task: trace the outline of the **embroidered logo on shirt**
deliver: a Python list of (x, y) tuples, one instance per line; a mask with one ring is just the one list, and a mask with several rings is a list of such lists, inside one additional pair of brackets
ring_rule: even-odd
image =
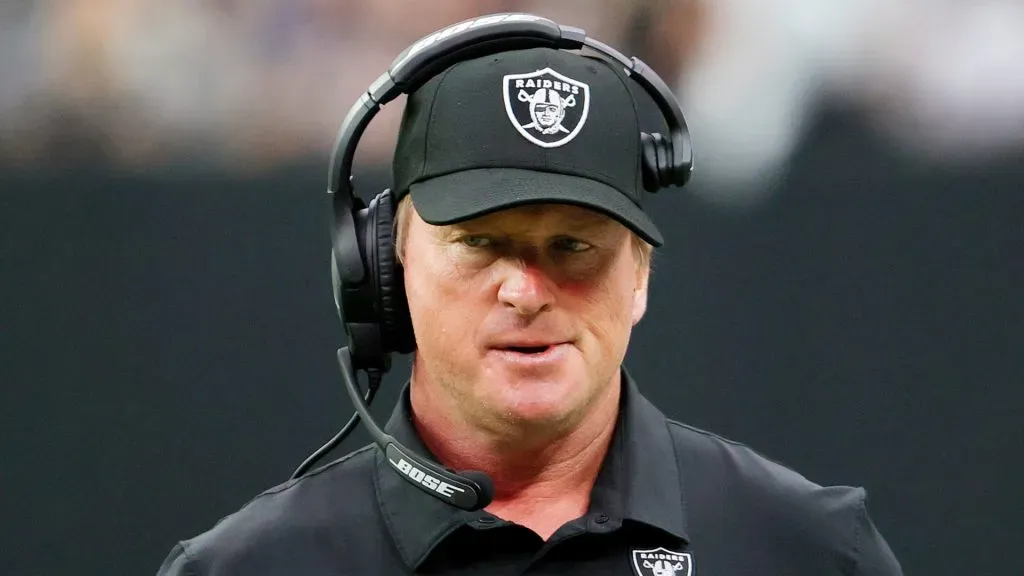
[(691, 553), (674, 552), (660, 547), (655, 549), (640, 550), (636, 549), (632, 550), (632, 563), (637, 576), (692, 576), (693, 568)]

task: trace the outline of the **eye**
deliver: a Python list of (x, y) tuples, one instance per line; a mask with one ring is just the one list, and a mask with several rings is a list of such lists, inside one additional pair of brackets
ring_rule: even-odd
[(553, 244), (556, 249), (563, 252), (576, 253), (585, 252), (593, 247), (588, 243), (578, 239), (569, 237), (565, 237), (554, 240)]
[(490, 238), (485, 236), (471, 235), (460, 237), (460, 242), (466, 246), (472, 248), (482, 248), (491, 246), (494, 241)]

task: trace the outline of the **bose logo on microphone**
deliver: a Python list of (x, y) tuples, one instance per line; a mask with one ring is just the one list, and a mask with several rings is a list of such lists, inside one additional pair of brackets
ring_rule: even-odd
[(437, 493), (447, 497), (454, 497), (454, 491), (464, 492), (464, 489), (450, 484), (444, 481), (438, 479), (406, 461), (404, 458), (400, 458), (398, 462), (389, 459), (390, 463), (397, 469), (405, 475), (421, 485)]
[(528, 14), (504, 14), (498, 15), (485, 16), (454, 25), (425, 37), (409, 48), (405, 60), (420, 52), (426, 48), (450, 36), (472, 28), (489, 25), (501, 22), (511, 22), (516, 21), (529, 22), (543, 19), (540, 17)]

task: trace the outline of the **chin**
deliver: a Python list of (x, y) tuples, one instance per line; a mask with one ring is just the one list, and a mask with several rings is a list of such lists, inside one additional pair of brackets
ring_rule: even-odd
[(516, 370), (504, 370), (488, 371), (480, 390), (485, 404), (502, 419), (520, 422), (546, 423), (562, 421), (584, 406), (593, 392), (586, 376), (575, 370), (560, 370), (542, 373), (533, 373)]

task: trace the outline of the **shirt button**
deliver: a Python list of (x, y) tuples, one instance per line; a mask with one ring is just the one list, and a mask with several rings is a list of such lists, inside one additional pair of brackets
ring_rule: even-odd
[(596, 517), (595, 522), (599, 524), (603, 524), (607, 522), (609, 518), (606, 514), (602, 513)]
[(483, 516), (478, 519), (478, 522), (481, 524), (489, 525), (495, 523), (495, 518), (491, 516)]

